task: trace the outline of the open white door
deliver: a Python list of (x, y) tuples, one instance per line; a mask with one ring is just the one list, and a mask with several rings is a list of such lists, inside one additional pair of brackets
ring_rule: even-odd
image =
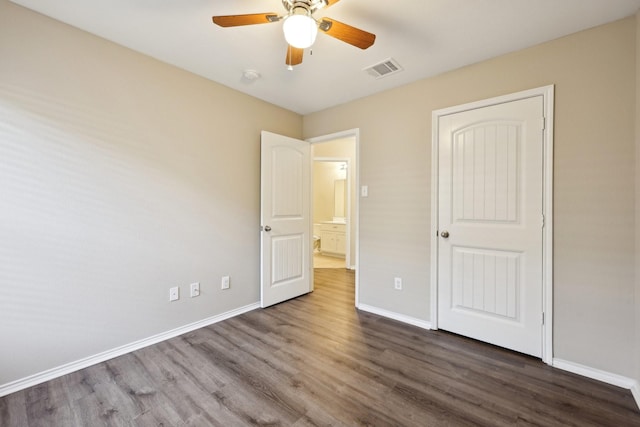
[(440, 328), (538, 357), (542, 356), (543, 296), (543, 96), (528, 98), (442, 116), (439, 120), (438, 189), (438, 322)]
[(310, 143), (264, 131), (261, 135), (261, 306), (264, 308), (312, 291), (311, 253), (310, 184), (311, 155)]

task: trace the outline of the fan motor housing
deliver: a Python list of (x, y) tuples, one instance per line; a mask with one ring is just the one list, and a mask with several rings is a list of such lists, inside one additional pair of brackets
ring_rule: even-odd
[[(282, 0), (283, 5), (287, 11), (291, 14), (300, 14), (304, 11), (305, 14), (310, 15), (318, 9), (325, 7), (328, 4), (326, 0)], [(296, 9), (302, 9), (298, 11)]]

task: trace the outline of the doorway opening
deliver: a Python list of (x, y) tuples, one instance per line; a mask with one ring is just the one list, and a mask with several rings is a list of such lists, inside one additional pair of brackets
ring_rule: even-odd
[(357, 243), (358, 227), (358, 199), (357, 195), (358, 169), (358, 129), (307, 139), (311, 143), (312, 171), (312, 196), (311, 219), (312, 234), (311, 245), (313, 268), (355, 270), (355, 300), (358, 305)]
[(350, 158), (314, 157), (312, 170), (313, 178), (313, 209), (312, 213), (313, 229), (312, 235), (313, 243), (313, 262), (314, 268), (349, 268), (350, 248), (347, 235), (350, 213), (350, 199), (349, 195), (350, 181), (348, 171), (350, 167)]

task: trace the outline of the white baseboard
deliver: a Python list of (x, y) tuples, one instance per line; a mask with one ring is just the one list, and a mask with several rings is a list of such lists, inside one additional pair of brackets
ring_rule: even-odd
[(635, 382), (635, 383), (631, 389), (632, 394), (634, 398), (639, 409), (640, 409), (640, 382), (636, 381)]
[(364, 311), (385, 317), (393, 319), (398, 321), (416, 326), (424, 329), (431, 330), (432, 326), (431, 322), (397, 313), (383, 309), (364, 304), (359, 304), (357, 308)]
[(635, 380), (616, 374), (611, 373), (572, 362), (560, 359), (554, 358), (552, 364), (552, 366), (557, 368), (600, 381), (626, 389), (631, 389), (635, 382)]
[(552, 362), (553, 367), (577, 374), (583, 376), (610, 384), (616, 386), (630, 390), (639, 408), (640, 408), (640, 384), (635, 380), (627, 377), (597, 369), (560, 359), (554, 358)]
[(0, 386), (0, 397), (7, 395), (85, 368), (166, 340), (203, 327), (208, 326), (253, 310), (260, 307), (260, 303), (258, 302), (217, 315), (174, 329), (146, 338), (91, 356), (53, 368)]
[[(260, 307), (261, 303), (257, 302), (171, 330), (122, 346), (26, 377), (0, 386), (0, 397), (10, 394), (105, 361), (195, 330), (202, 328), (256, 309)], [(553, 367), (630, 390), (639, 408), (640, 408), (640, 383), (630, 378), (600, 370), (565, 360), (554, 358), (552, 362)], [(359, 304), (358, 309), (425, 329), (432, 330), (431, 322), (419, 319), (372, 306), (364, 304)]]

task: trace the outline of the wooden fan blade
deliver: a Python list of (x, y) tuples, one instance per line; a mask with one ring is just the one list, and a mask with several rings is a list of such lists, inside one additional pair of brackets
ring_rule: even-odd
[(326, 0), (327, 4), (327, 6), (325, 7), (327, 7), (331, 6), (341, 0)]
[(286, 60), (286, 64), (291, 66), (296, 65), (302, 63), (303, 57), (304, 49), (296, 48), (290, 45), (288, 45)]
[(224, 27), (229, 27), (268, 23), (280, 21), (280, 18), (276, 13), (260, 13), (258, 14), (230, 15), (224, 16), (213, 16), (212, 19), (215, 24)]
[(374, 44), (376, 36), (373, 34), (330, 18), (323, 18), (319, 25), (319, 29), (331, 36), (342, 41), (362, 49), (366, 49)]

